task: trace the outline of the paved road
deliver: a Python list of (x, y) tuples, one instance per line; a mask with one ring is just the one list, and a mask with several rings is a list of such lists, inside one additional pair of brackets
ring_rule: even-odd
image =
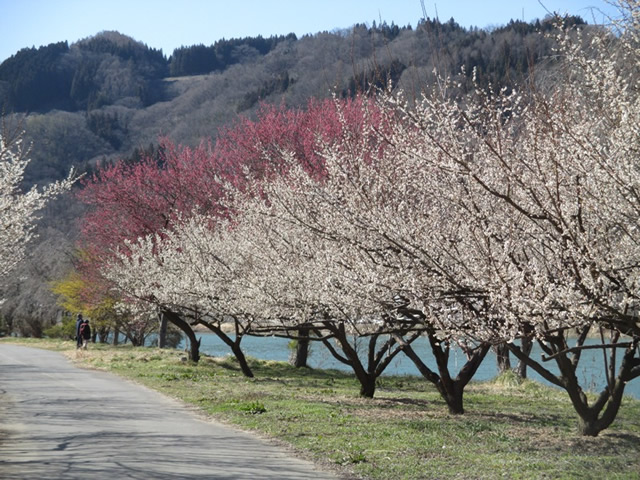
[(107, 373), (76, 368), (59, 353), (0, 343), (0, 476), (2, 480), (79, 479), (146, 479), (336, 479), (330, 474), (319, 470), (310, 463), (289, 457), (282, 448), (220, 424), (200, 419), (181, 404), (160, 394)]

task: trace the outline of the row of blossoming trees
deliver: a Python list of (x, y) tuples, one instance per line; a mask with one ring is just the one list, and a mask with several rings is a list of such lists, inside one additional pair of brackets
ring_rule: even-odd
[[(452, 413), (463, 413), (463, 390), (492, 346), (500, 344), (548, 381), (566, 390), (578, 416), (581, 434), (596, 435), (611, 424), (620, 408), (625, 385), (640, 375), (640, 324), (638, 319), (640, 276), (640, 107), (639, 2), (621, 1), (623, 16), (618, 30), (592, 30), (588, 36), (568, 30), (558, 39), (559, 57), (545, 82), (535, 82), (520, 91), (479, 91), (457, 98), (458, 86), (446, 79), (420, 99), (405, 100), (400, 93), (384, 92), (365, 98), (310, 103), (304, 112), (264, 106), (256, 121), (243, 119), (219, 136), (215, 146), (204, 144), (195, 149), (177, 147), (164, 139), (160, 158), (106, 167), (85, 185), (81, 197), (94, 208), (84, 221), (86, 272), (97, 272), (131, 309), (161, 311), (190, 337), (193, 359), (198, 358), (198, 342), (190, 326), (198, 324), (208, 327), (229, 345), (247, 376), (253, 375), (240, 347), (244, 334), (274, 334), (323, 342), (334, 356), (353, 368), (364, 396), (374, 396), (376, 379), (397, 354), (407, 354), (425, 378), (434, 384)], [(590, 347), (602, 350), (606, 381), (599, 394), (587, 397), (576, 376), (582, 352)], [(453, 344), (465, 351), (467, 361), (458, 372), (451, 372), (448, 357)], [(419, 336), (427, 336), (436, 367), (411, 347)], [(528, 355), (532, 341), (538, 342), (545, 355), (539, 361)], [(597, 345), (585, 342), (589, 334), (597, 336)], [(230, 335), (224, 325), (232, 325), (235, 335)]]

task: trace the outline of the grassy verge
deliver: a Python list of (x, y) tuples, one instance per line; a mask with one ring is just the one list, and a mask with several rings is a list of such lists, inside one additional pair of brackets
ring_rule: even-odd
[(358, 398), (358, 386), (352, 376), (336, 371), (299, 370), (284, 363), (250, 360), (256, 379), (244, 378), (233, 360), (204, 357), (197, 366), (184, 361), (182, 352), (145, 348), (91, 346), (89, 351), (76, 352), (71, 342), (31, 340), (30, 345), (63, 351), (73, 360), (86, 367), (108, 370), (196, 406), (216, 419), (261, 433), (292, 445), (303, 457), (332, 466), (349, 476), (373, 479), (437, 479), (507, 478), (514, 479), (573, 478), (640, 479), (640, 401), (627, 398), (613, 426), (596, 438), (578, 437), (575, 432), (576, 417), (565, 393), (533, 382), (520, 383), (509, 377), (469, 385), (465, 395), (466, 414), (452, 417), (433, 387), (418, 377), (385, 377), (380, 381), (375, 400)]

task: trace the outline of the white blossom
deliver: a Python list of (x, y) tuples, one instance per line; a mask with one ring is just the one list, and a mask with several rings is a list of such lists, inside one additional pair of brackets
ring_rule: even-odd
[(29, 162), (28, 156), (29, 150), (23, 143), (22, 132), (12, 135), (4, 124), (0, 136), (0, 278), (6, 275), (23, 259), (28, 242), (33, 238), (37, 212), (44, 207), (46, 203), (54, 197), (70, 189), (74, 181), (73, 169), (66, 180), (50, 184), (43, 190), (38, 190), (36, 185), (26, 192), (21, 191), (21, 183), (24, 177), (24, 172)]

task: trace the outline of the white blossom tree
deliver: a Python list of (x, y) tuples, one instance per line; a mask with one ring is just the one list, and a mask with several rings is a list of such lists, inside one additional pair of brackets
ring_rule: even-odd
[(7, 275), (24, 257), (28, 242), (33, 238), (37, 212), (43, 208), (52, 198), (70, 189), (74, 181), (72, 170), (67, 179), (62, 181), (53, 183), (41, 190), (35, 186), (25, 193), (21, 189), (21, 183), (24, 177), (24, 173), (29, 161), (28, 154), (30, 149), (23, 143), (23, 133), (19, 128), (11, 129), (3, 119), (0, 131), (0, 278)]
[[(268, 204), (253, 198), (249, 203), (242, 203), (243, 216), (239, 227), (248, 233), (249, 242), (243, 255), (251, 259), (251, 275), (256, 279), (252, 282), (251, 293), (243, 298), (244, 308), (263, 320), (262, 329), (292, 337), (300, 329), (312, 332), (312, 339), (323, 342), (335, 358), (352, 368), (361, 385), (360, 394), (370, 397), (374, 395), (376, 380), (402, 348), (397, 340), (389, 336), (388, 307), (383, 302), (392, 298), (380, 277), (389, 277), (393, 272), (376, 271), (366, 252), (346, 239), (347, 229), (356, 229), (349, 219), (336, 217), (336, 209), (328, 207), (320, 198), (312, 198), (331, 182), (329, 175), (320, 185), (300, 169), (289, 177), (260, 186), (269, 198)], [(407, 344), (418, 338), (421, 329), (408, 322), (401, 330), (410, 335)], [(289, 182), (293, 182), (298, 188), (292, 189)]]
[[(442, 252), (450, 252), (449, 274), (453, 284), (465, 287), (456, 293), (476, 292), (476, 299), (482, 298), (485, 315), (475, 316), (476, 330), (508, 340), (536, 337), (549, 359), (561, 370), (559, 376), (527, 356), (512, 342), (509, 349), (550, 382), (566, 389), (580, 419), (580, 433), (594, 436), (611, 424), (620, 406), (625, 384), (640, 375), (639, 342), (639, 275), (640, 171), (638, 167), (640, 102), (638, 24), (640, 4), (635, 1), (620, 2), (626, 15), (618, 37), (603, 29), (583, 33), (568, 31), (559, 38), (559, 60), (557, 77), (550, 88), (505, 92), (480, 91), (463, 101), (448, 98), (440, 89), (414, 106), (396, 98), (388, 98), (387, 108), (398, 111), (403, 121), (396, 124), (401, 127), (389, 140), (402, 155), (437, 171), (442, 187), (436, 197), (448, 203), (449, 223), (457, 224), (454, 230), (444, 226), (437, 236)], [(592, 403), (578, 383), (576, 374), (582, 350), (595, 347), (603, 351), (607, 383)], [(585, 345), (589, 333), (600, 334), (601, 345)], [(568, 339), (575, 331), (576, 341)]]
[[(128, 241), (103, 266), (102, 273), (127, 299), (128, 303), (139, 304), (141, 308), (157, 308), (170, 318), (172, 322), (180, 322), (182, 318), (188, 318), (192, 325), (199, 324), (207, 327), (230, 347), (245, 375), (252, 377), (252, 372), (241, 349), (241, 339), (251, 328), (253, 318), (242, 309), (237, 297), (248, 294), (248, 288), (242, 283), (243, 257), (237, 254), (242, 238), (231, 226), (230, 221), (199, 214), (195, 214), (191, 217), (178, 222), (172, 228), (140, 238), (136, 242)], [(224, 324), (233, 326), (234, 338), (227, 334)], [(198, 341), (194, 338), (189, 338), (192, 343)]]

